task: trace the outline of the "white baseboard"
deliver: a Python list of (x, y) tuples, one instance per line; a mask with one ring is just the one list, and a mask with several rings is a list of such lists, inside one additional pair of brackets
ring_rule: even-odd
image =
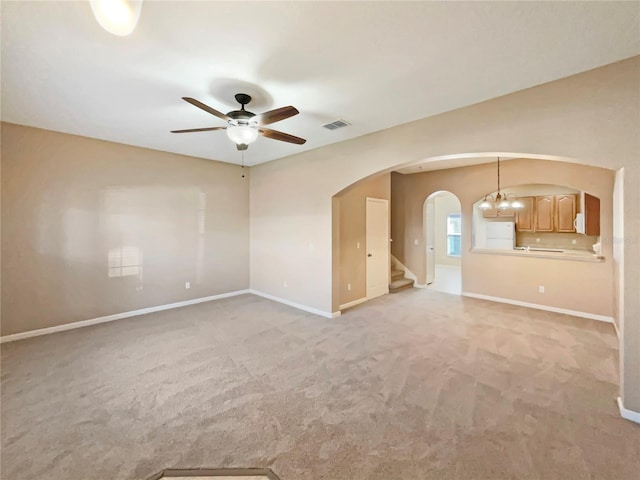
[(618, 397), (617, 400), (621, 416), (626, 419), (636, 423), (640, 423), (640, 412), (633, 411), (625, 408), (622, 401), (621, 397)]
[(520, 306), (547, 311), (580, 317), (615, 324), (614, 321), (612, 317), (572, 310), (550, 306), (530, 303), (509, 299), (478, 294), (467, 292), (462, 292), (462, 296), (487, 300), (501, 303), (505, 303)]
[(339, 317), (341, 313), (340, 311), (334, 312), (328, 312), (324, 311), (311, 307), (310, 307), (275, 296), (262, 292), (255, 290), (251, 289), (247, 291), (249, 293), (269, 299), (307, 312), (322, 316), (326, 318), (334, 318)]
[(619, 329), (616, 322), (615, 323), (615, 319), (613, 319), (613, 323), (612, 321), (616, 334), (616, 335), (619, 341), (621, 340)]
[(249, 289), (245, 289), (221, 294), (193, 299), (174, 303), (151, 307), (110, 315), (95, 318), (61, 325), (34, 330), (0, 337), (0, 343), (5, 343), (32, 337), (50, 334), (118, 320), (135, 316), (201, 303), (239, 295), (251, 293)]
[(340, 316), (341, 311), (333, 312), (327, 312), (293, 302), (251, 289), (246, 289), (226, 293), (162, 305), (109, 315), (81, 321), (8, 335), (0, 337), (0, 343), (5, 343), (33, 337), (55, 333), (113, 321), (160, 311), (226, 298), (244, 294), (252, 294), (266, 298), (312, 313), (328, 318), (335, 318)]
[(417, 288), (419, 288), (424, 289), (428, 287), (428, 285), (426, 284), (422, 284), (414, 283), (414, 287)]
[(358, 305), (367, 301), (369, 299), (366, 297), (362, 297), (362, 298), (349, 302), (339, 306), (339, 309), (342, 310)]

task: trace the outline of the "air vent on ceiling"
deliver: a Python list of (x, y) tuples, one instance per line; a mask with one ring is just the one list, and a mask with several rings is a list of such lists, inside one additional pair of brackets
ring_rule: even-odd
[(325, 128), (331, 130), (333, 130), (351, 125), (351, 124), (343, 120), (337, 120), (333, 122), (322, 126)]

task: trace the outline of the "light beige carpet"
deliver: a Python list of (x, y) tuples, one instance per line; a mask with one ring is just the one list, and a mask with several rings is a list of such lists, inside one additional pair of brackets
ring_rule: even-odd
[(637, 479), (640, 468), (640, 426), (620, 418), (614, 401), (618, 394), (617, 343), (612, 325), (430, 291), (414, 289), (357, 306), (338, 319), (328, 320), (258, 297), (247, 295), (2, 345), (2, 478), (8, 480), (72, 480), (143, 479), (166, 468), (223, 467), (270, 467), (282, 480), (545, 479)]

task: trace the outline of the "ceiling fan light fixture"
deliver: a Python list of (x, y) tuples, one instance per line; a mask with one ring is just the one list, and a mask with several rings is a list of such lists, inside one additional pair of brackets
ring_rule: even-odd
[(258, 133), (258, 128), (246, 125), (230, 125), (226, 130), (228, 138), (236, 144), (239, 145), (247, 145), (253, 142), (257, 139)]
[(240, 93), (235, 95), (236, 100), (241, 104), (240, 110), (235, 110), (225, 114), (191, 97), (181, 97), (184, 101), (206, 112), (223, 120), (227, 123), (227, 127), (212, 127), (172, 130), (171, 133), (181, 133), (204, 132), (219, 130), (226, 130), (228, 138), (234, 143), (239, 151), (247, 150), (249, 144), (255, 141), (258, 135), (275, 140), (301, 145), (305, 143), (305, 139), (265, 127), (265, 126), (291, 117), (300, 113), (294, 106), (288, 106), (275, 109), (258, 115), (246, 110), (245, 106), (251, 101), (251, 95)]
[(142, 0), (90, 0), (91, 8), (95, 17), (98, 22), (105, 30), (114, 35), (121, 36), (126, 36), (132, 33), (138, 22), (142, 5)]

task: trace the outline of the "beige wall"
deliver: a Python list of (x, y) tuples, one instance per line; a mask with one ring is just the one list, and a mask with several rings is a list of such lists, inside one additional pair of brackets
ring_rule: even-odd
[[(397, 210), (392, 203), (392, 253), (416, 275), (420, 285), (426, 282), (426, 263), (423, 230), (423, 205), (428, 195), (440, 190), (446, 190), (457, 196), (461, 201), (463, 225), (462, 244), (462, 292), (478, 294), (567, 309), (605, 316), (613, 316), (613, 273), (612, 242), (604, 244), (602, 252), (606, 259), (604, 263), (589, 263), (563, 260), (492, 255), (472, 252), (472, 229), (473, 205), (486, 191), (490, 191), (495, 181), (495, 168), (491, 163), (408, 175), (392, 173), (392, 196), (394, 200), (402, 198), (403, 210)], [(614, 171), (563, 162), (517, 159), (502, 164), (502, 175), (506, 185), (518, 185), (526, 182), (541, 183), (550, 180), (578, 189), (586, 189), (601, 199), (601, 238), (612, 238), (612, 208)], [(546, 286), (544, 295), (537, 292), (540, 285)]]
[[(340, 273), (339, 292), (341, 305), (366, 297), (366, 198), (369, 197), (390, 200), (390, 174), (384, 174), (363, 180), (337, 195), (336, 199), (340, 206), (340, 228), (339, 232), (340, 266)], [(349, 284), (352, 290), (347, 289)]]
[(435, 264), (454, 266), (461, 266), (461, 257), (447, 256), (447, 216), (450, 214), (461, 213), (460, 203), (455, 195), (448, 193), (444, 193), (434, 197), (434, 232)]
[[(637, 133), (640, 129), (640, 56), (628, 60), (471, 106), (409, 123), (375, 133), (253, 167), (251, 178), (251, 285), (254, 289), (328, 313), (338, 310), (339, 300), (335, 286), (339, 284), (338, 261), (332, 256), (332, 196), (354, 182), (378, 172), (390, 171), (399, 165), (425, 159), (436, 162), (440, 156), (461, 154), (515, 156), (543, 155), (616, 170), (625, 166), (624, 189), (625, 260), (623, 299), (625, 314), (622, 324), (624, 349), (621, 358), (624, 368), (622, 392), (626, 407), (640, 411), (640, 299), (637, 294), (640, 289), (640, 194), (640, 139)], [(282, 278), (289, 278), (288, 288), (283, 287)]]
[[(1, 152), (2, 186), (2, 335), (11, 334), (154, 306), (248, 288), (249, 211), (248, 178), (241, 178), (241, 170), (238, 166), (3, 123)], [(184, 289), (187, 281), (191, 282), (191, 290)]]

